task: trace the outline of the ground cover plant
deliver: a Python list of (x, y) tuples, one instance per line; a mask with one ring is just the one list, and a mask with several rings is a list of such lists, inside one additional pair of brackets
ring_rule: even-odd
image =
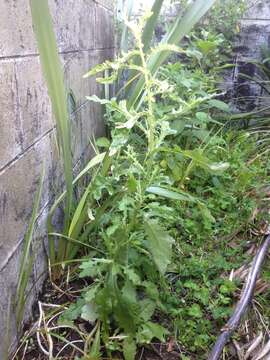
[[(230, 119), (230, 110), (227, 104), (220, 100), (222, 94), (217, 87), (221, 74), (211, 66), (211, 59), (219, 66), (224, 65), (224, 54), (218, 54), (225, 41), (222, 35), (200, 29), (191, 34), (185, 46), (178, 46), (185, 27), (177, 19), (176, 30), (169, 33), (162, 44), (145, 49), (144, 30), (147, 25), (151, 29), (151, 13), (147, 13), (135, 23), (126, 22), (127, 28), (134, 38), (134, 47), (130, 51), (123, 53), (113, 62), (108, 61), (90, 70), (85, 77), (97, 76), (97, 81), (108, 86), (118, 81), (119, 75), (128, 70), (137, 80), (134, 86), (124, 90), (130, 95), (102, 99), (94, 95), (88, 99), (106, 106), (105, 117), (110, 136), (97, 139), (93, 145), (96, 155), (72, 182), (68, 175), (69, 189), (57, 199), (48, 219), (50, 242), (50, 289), (38, 306), (39, 317), (36, 326), (28, 332), (22, 342), (22, 348), (14, 358), (23, 354), (25, 358), (74, 359), (123, 358), (127, 359), (156, 357), (190, 359), (206, 359), (217, 334), (231, 313), (244, 277), (241, 271), (243, 264), (248, 264), (266, 230), (268, 211), (266, 201), (269, 161), (266, 153), (257, 153), (257, 137), (244, 131), (231, 131), (225, 122)], [(215, 1), (196, 1), (186, 12), (199, 20)], [(66, 215), (62, 234), (53, 229), (54, 210), (63, 203)], [(161, 65), (171, 52), (180, 56), (180, 61)], [(32, 1), (33, 17), (41, 23), (40, 10)], [(262, 299), (257, 297), (258, 304), (267, 303), (270, 293), (266, 286)], [(77, 202), (73, 199), (72, 186), (79, 185), (80, 196)], [(233, 358), (235, 350), (228, 348), (224, 353), (224, 358)], [(270, 275), (267, 267), (261, 279), (263, 287)], [(37, 342), (31, 343), (33, 331), (37, 333)], [(44, 37), (46, 27), (36, 30)], [(235, 342), (246, 335), (238, 333)], [(252, 317), (259, 317), (258, 313), (253, 309)], [(44, 6), (42, 16), (49, 10)], [(46, 48), (39, 51), (46, 56)], [(51, 59), (44, 57), (49, 65)], [(57, 90), (57, 80), (53, 89)], [(60, 238), (60, 246), (55, 245)]]

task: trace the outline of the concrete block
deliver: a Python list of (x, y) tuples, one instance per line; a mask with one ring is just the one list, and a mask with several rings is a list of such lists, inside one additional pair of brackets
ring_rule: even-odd
[[(0, 173), (0, 226), (1, 230), (0, 239), (0, 270), (3, 268), (16, 249), (19, 242), (23, 239), (32, 211), (34, 198), (42, 171), (43, 162), (46, 170), (51, 162), (50, 145), (50, 138), (46, 137), (27, 152), (24, 156)], [(49, 182), (47, 178), (44, 184), (41, 203), (41, 208), (49, 197)], [(46, 174), (48, 176), (48, 171), (47, 169)]]
[(94, 48), (94, 25), (95, 12), (93, 0), (69, 0), (68, 5), (66, 0), (48, 0), (53, 17), (56, 31), (59, 50), (63, 52), (75, 50), (85, 50)]
[(17, 105), (17, 84), (15, 70), (15, 66), (13, 61), (0, 61), (0, 83), (2, 84), (0, 88), (0, 99), (1, 107), (0, 124), (1, 128), (0, 135), (0, 147), (1, 151), (0, 158), (0, 170), (12, 159), (19, 153), (22, 151), (22, 143), (23, 139), (21, 126), (18, 106)]
[(270, 20), (270, 1), (268, 0), (260, 0), (258, 1), (250, 1), (249, 9), (248, 10), (244, 17), (246, 19), (258, 20), (261, 19), (263, 20), (268, 19)]
[(95, 9), (95, 49), (103, 49), (114, 48), (114, 35), (113, 35), (115, 31), (114, 27), (114, 23), (112, 20), (112, 13), (106, 9), (96, 4)]
[[(94, 3), (92, 0), (70, 0), (67, 7), (66, 0), (49, 0), (49, 4), (55, 28), (59, 50), (63, 52), (82, 49), (92, 49), (94, 46), (94, 20), (95, 16)], [(0, 40), (0, 51), (1, 57), (5, 57), (36, 54), (37, 50), (35, 38), (32, 27), (31, 11), (29, 1), (21, 0), (4, 0), (0, 2), (0, 21), (2, 30)]]
[[(247, 21), (243, 20), (241, 27), (241, 36), (236, 49), (240, 56), (242, 61), (253, 59), (261, 59), (261, 46), (265, 45), (268, 46), (270, 45), (270, 20), (265, 24)], [(256, 46), (253, 45), (256, 44)]]
[(6, 85), (1, 87), (0, 92), (0, 100), (2, 108), (1, 121), (0, 146), (2, 150), (0, 158), (0, 170), (16, 157), (21, 155), (24, 151), (46, 132), (54, 126), (50, 102), (47, 92), (46, 85), (42, 75), (38, 57), (31, 57), (29, 58), (23, 58), (10, 61), (0, 61), (0, 83)]
[(1, 28), (0, 47), (0, 51), (1, 57), (4, 57), (16, 55), (23, 55), (36, 53), (36, 48), (33, 34), (31, 16), (31, 12), (29, 4), (29, 1), (21, 0), (2, 0), (0, 3), (0, 18)]
[(93, 82), (91, 78), (84, 79), (83, 76), (84, 74), (89, 71), (92, 66), (97, 63), (97, 56), (95, 51), (86, 51), (88, 52), (68, 53), (63, 55), (64, 70), (65, 78), (65, 82), (67, 90), (71, 89), (76, 99), (76, 104), (80, 105), (85, 102), (85, 98), (90, 92), (93, 87)]
[(0, 305), (0, 353), (5, 354), (16, 341), (18, 336), (15, 314), (15, 306), (14, 302), (16, 293), (17, 283), (18, 281), (21, 247), (3, 270), (0, 273), (0, 284), (1, 288)]
[(17, 103), (20, 117), (22, 133), (22, 144), (23, 150), (27, 148), (37, 140), (41, 136), (53, 127), (54, 125), (50, 100), (47, 91), (46, 83), (45, 83), (41, 69), (40, 63), (38, 57), (27, 58), (21, 59), (15, 62), (17, 86)]

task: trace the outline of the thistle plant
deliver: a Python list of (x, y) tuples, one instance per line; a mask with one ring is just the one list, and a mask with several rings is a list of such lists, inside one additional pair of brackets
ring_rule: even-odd
[[(111, 345), (110, 340), (113, 322), (123, 334), (125, 340), (119, 344), (128, 360), (134, 358), (137, 344), (150, 342), (154, 337), (162, 341), (169, 330), (151, 321), (155, 311), (164, 312), (158, 292), (167, 290), (166, 272), (172, 261), (173, 246), (175, 242), (168, 220), (165, 215), (167, 210), (173, 213), (173, 222), (178, 218), (173, 208), (173, 203), (181, 203), (183, 207), (190, 203), (197, 204), (203, 216), (211, 217), (204, 204), (183, 190), (183, 184), (174, 180), (160, 164), (163, 153), (170, 153), (179, 156), (178, 161), (190, 177), (191, 169), (198, 167), (217, 173), (227, 168), (227, 163), (212, 164), (202, 151), (183, 149), (173, 143), (171, 138), (176, 132), (171, 128), (170, 119), (157, 113), (157, 98), (165, 93), (170, 93), (175, 90), (167, 81), (155, 77), (149, 70), (147, 65), (149, 58), (155, 54), (165, 51), (184, 53), (184, 50), (173, 45), (164, 45), (151, 49), (146, 55), (142, 38), (143, 30), (147, 20), (151, 14), (147, 14), (136, 22), (127, 24), (135, 40), (135, 48), (112, 62), (108, 61), (90, 70), (85, 77), (96, 76), (102, 72), (108, 76), (100, 77), (96, 80), (103, 84), (110, 84), (117, 80), (118, 74), (124, 70), (139, 72), (144, 79), (144, 85), (141, 106), (128, 108), (126, 100), (109, 99), (101, 99), (96, 96), (88, 97), (89, 101), (94, 101), (106, 106), (107, 121), (111, 132), (111, 140), (104, 138), (97, 140), (97, 146), (107, 149), (102, 168), (95, 171), (74, 213), (69, 233), (69, 238), (74, 238), (92, 249), (86, 252), (79, 268), (79, 276), (89, 281), (76, 305), (76, 314), (93, 324), (98, 319), (101, 323), (101, 335), (103, 343), (109, 351)], [(74, 304), (62, 317), (62, 322), (74, 320)], [(182, 103), (182, 111), (190, 111), (190, 104)], [(140, 57), (140, 65), (135, 65), (132, 59)]]

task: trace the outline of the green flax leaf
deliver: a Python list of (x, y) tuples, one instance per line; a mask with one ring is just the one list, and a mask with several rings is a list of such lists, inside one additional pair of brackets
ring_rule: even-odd
[[(163, 44), (178, 44), (190, 31), (200, 20), (214, 4), (216, 0), (197, 0), (192, 2), (183, 16), (178, 16), (175, 21), (175, 22), (171, 28), (165, 36), (162, 41)], [(145, 78), (141, 76), (138, 81), (136, 85), (130, 94), (128, 104), (128, 109), (135, 107), (139, 107), (141, 103), (139, 101), (144, 89), (145, 82)], [(157, 54), (151, 54), (147, 63), (147, 67), (150, 72), (154, 75), (156, 74), (160, 66), (168, 57), (172, 53), (169, 51), (165, 51)]]
[[(45, 77), (52, 106), (56, 121), (58, 144), (62, 157), (64, 168), (65, 182), (67, 194), (65, 212), (65, 228), (68, 227), (72, 204), (73, 196), (73, 186), (72, 161), (71, 148), (70, 121), (68, 111), (67, 95), (64, 84), (64, 76), (56, 42), (56, 39), (53, 28), (53, 24), (48, 4), (48, 0), (30, 0), (32, 19), (38, 46), (43, 73)], [(65, 259), (67, 243), (60, 240), (58, 250), (60, 259), (63, 260)], [(50, 248), (51, 252), (51, 263), (54, 263), (55, 259), (54, 249)]]

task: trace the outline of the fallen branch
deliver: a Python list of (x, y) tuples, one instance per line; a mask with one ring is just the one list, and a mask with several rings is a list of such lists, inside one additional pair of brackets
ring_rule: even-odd
[(223, 349), (234, 331), (236, 330), (239, 325), (241, 318), (245, 313), (250, 302), (253, 296), (254, 291), (256, 283), (257, 277), (259, 273), (270, 246), (270, 235), (268, 235), (259, 249), (255, 257), (244, 288), (243, 292), (239, 301), (235, 309), (233, 314), (227, 323), (221, 331), (222, 331), (215, 344), (213, 349), (208, 358), (208, 360), (219, 360), (222, 353)]

